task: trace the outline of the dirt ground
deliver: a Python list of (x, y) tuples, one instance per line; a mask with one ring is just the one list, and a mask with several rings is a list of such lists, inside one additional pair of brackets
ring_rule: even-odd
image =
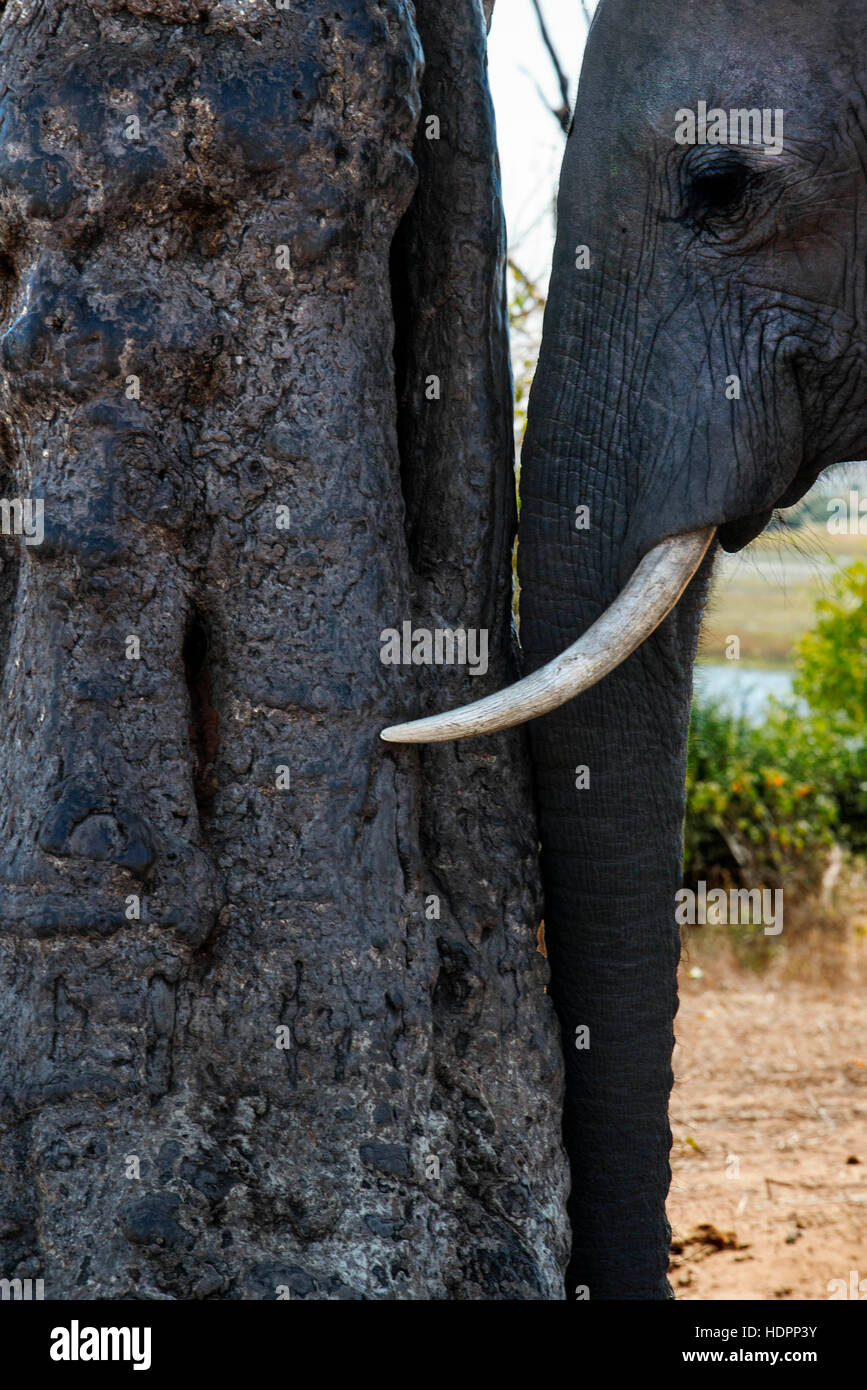
[(678, 1299), (815, 1300), (830, 1299), (829, 1280), (843, 1280), (849, 1297), (855, 1270), (862, 1300), (867, 1297), (867, 920), (858, 918), (834, 944), (808, 937), (762, 969), (746, 968), (699, 940), (689, 943), (682, 973), (672, 1105), (673, 1177), (668, 1209), (673, 1233), (671, 1281)]

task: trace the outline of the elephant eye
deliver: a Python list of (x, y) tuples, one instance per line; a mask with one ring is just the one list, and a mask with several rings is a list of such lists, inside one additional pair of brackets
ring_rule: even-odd
[(687, 178), (684, 218), (700, 230), (713, 230), (715, 224), (728, 225), (742, 214), (756, 177), (755, 173), (742, 161), (729, 158), (695, 170)]

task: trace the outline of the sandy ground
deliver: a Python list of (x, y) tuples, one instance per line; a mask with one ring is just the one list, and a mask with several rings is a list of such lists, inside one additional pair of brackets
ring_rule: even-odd
[(852, 1270), (864, 1283), (859, 1296), (867, 1301), (867, 944), (864, 931), (854, 931), (836, 964), (811, 963), (808, 949), (797, 969), (817, 979), (791, 978), (791, 966), (750, 972), (691, 950), (682, 973), (672, 1105), (673, 1175), (668, 1211), (673, 1231), (671, 1281), (678, 1299), (817, 1300), (830, 1298), (829, 1280), (840, 1279), (850, 1288)]

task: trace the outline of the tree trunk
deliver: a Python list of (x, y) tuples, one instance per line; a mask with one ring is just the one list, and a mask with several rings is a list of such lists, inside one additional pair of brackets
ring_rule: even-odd
[[(221, 0), (94, 0), (76, 5), (7, 3), (2, 10), (3, 498), (44, 499), (44, 534), (3, 539), (3, 728), (0, 734), (0, 1002), (6, 1033), (0, 1068), (0, 1276), (43, 1278), (48, 1299), (561, 1298), (567, 1239), (559, 1041), (536, 939), (540, 897), (525, 742), (519, 733), (420, 753), (383, 745), (379, 728), (445, 701), (456, 704), (514, 678), (509, 621), (514, 508), (501, 220), (481, 0), (400, 0), (236, 6)], [(489, 629), (489, 671), (382, 664), (380, 633), (408, 621), (424, 628)]]

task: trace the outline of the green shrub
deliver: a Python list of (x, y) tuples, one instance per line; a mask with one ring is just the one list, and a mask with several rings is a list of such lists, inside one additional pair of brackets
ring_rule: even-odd
[(815, 606), (816, 620), (814, 626), (800, 641), (797, 655), (794, 688), (816, 714), (828, 716), (840, 734), (863, 738), (867, 708), (867, 565), (859, 560), (837, 576), (832, 597), (818, 600)]
[(833, 596), (816, 603), (816, 624), (799, 642), (792, 702), (771, 702), (765, 723), (757, 728), (717, 705), (694, 703), (689, 740), (685, 837), (685, 881), (750, 886), (817, 886), (829, 846), (834, 839), (858, 853), (867, 850), (867, 751), (864, 734), (867, 711), (867, 565), (858, 561), (838, 577)]
[(867, 566), (860, 560), (838, 575), (832, 597), (817, 601), (815, 626), (801, 639), (796, 662), (794, 690), (809, 706), (824, 749), (827, 776), (835, 789), (843, 841), (858, 851), (867, 850), (867, 634)]
[(784, 705), (774, 705), (764, 726), (756, 727), (716, 705), (694, 704), (690, 733), (687, 781), (687, 813), (685, 831), (685, 873), (687, 882), (740, 883), (744, 886), (780, 886), (797, 881), (807, 887), (814, 886), (822, 871), (826, 850), (833, 840), (838, 811), (826, 777), (815, 772), (823, 766), (823, 749), (818, 743), (817, 729)]

